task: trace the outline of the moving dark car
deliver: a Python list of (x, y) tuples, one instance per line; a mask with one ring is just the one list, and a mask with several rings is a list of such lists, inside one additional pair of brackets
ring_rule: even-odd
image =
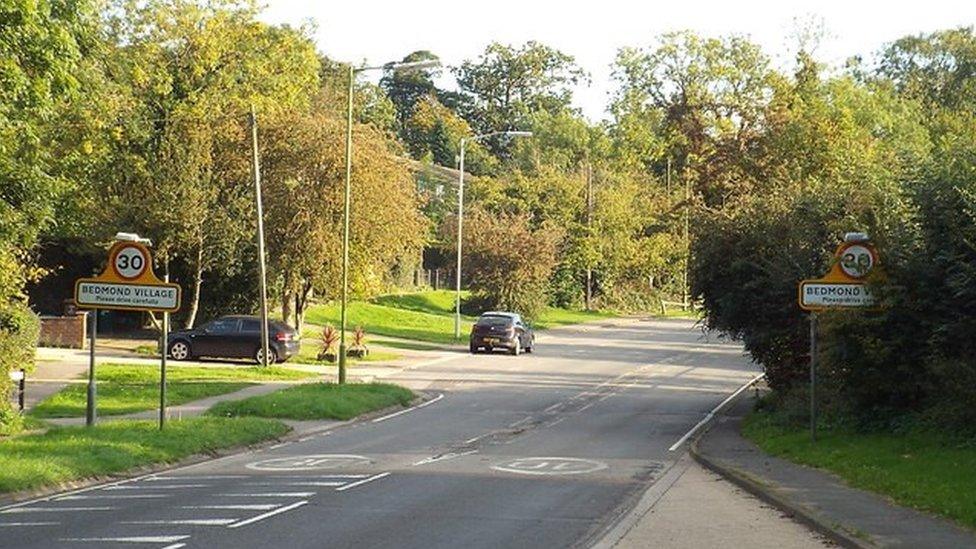
[[(201, 357), (222, 358), (249, 358), (262, 363), (261, 322), (259, 317), (249, 316), (224, 316), (195, 329), (175, 331), (169, 335), (167, 347), (169, 356), (176, 360), (188, 360)], [(296, 330), (285, 324), (269, 320), (269, 363), (283, 362), (300, 351), (300, 337)]]
[(477, 353), (481, 348), (490, 352), (496, 348), (505, 348), (512, 354), (517, 356), (523, 351), (531, 353), (534, 346), (534, 333), (518, 314), (507, 312), (487, 312), (482, 314), (472, 328), (469, 345), (471, 353)]

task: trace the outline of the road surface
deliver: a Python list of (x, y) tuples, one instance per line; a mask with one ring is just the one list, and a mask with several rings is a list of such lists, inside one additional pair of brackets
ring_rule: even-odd
[(534, 354), (520, 356), (456, 354), (402, 373), (394, 380), (434, 396), (426, 406), (263, 449), (160, 474), (0, 510), (0, 547), (48, 549), (54, 547), (256, 548), (277, 547), (463, 548), (498, 547), (514, 548), (585, 547), (600, 541), (685, 454), (685, 445), (674, 447), (706, 414), (759, 371), (743, 356), (741, 347), (707, 335), (685, 320), (630, 320), (550, 331), (540, 338)]

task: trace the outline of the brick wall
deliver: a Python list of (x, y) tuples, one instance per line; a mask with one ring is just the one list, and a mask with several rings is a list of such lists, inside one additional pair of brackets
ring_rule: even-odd
[(39, 346), (73, 348), (82, 349), (86, 348), (86, 321), (87, 313), (81, 312), (73, 316), (41, 316), (41, 325)]

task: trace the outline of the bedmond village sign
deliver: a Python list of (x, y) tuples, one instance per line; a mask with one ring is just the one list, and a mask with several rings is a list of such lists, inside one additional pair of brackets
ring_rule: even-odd
[[(81, 308), (93, 309), (90, 331), (90, 357), (86, 425), (94, 425), (96, 413), (95, 395), (95, 348), (97, 329), (97, 309), (163, 312), (161, 349), (165, 349), (169, 325), (168, 313), (178, 311), (181, 301), (181, 289), (179, 285), (160, 280), (153, 271), (151, 254), (148, 247), (149, 241), (132, 234), (120, 233), (116, 235), (117, 242), (110, 248), (107, 266), (99, 276), (76, 280), (74, 296), (76, 304)], [(165, 421), (165, 385), (166, 351), (161, 353), (159, 425), (162, 429)]]
[(812, 440), (816, 440), (816, 366), (817, 344), (817, 312), (821, 311), (843, 309), (873, 309), (877, 307), (877, 301), (867, 281), (872, 273), (876, 274), (879, 261), (878, 253), (865, 233), (848, 233), (835, 253), (833, 264), (829, 272), (822, 278), (801, 281), (798, 288), (798, 299), (800, 308), (810, 312), (810, 431)]

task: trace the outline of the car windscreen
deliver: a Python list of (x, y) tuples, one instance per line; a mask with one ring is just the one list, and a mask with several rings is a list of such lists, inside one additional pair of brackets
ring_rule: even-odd
[(476, 324), (479, 326), (498, 327), (511, 326), (513, 322), (512, 318), (501, 316), (483, 316), (478, 319)]

